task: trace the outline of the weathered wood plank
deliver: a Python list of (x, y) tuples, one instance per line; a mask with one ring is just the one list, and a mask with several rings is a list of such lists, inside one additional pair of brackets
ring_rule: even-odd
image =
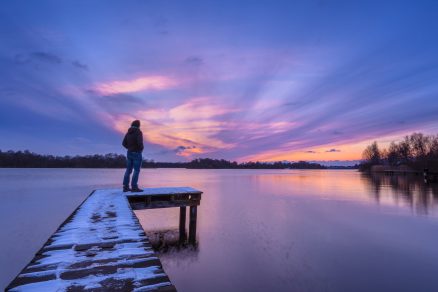
[(161, 187), (157, 188), (146, 188), (141, 192), (130, 193), (126, 193), (126, 196), (130, 197), (141, 196), (148, 196), (169, 195), (176, 195), (199, 194), (197, 195), (202, 194), (202, 191), (189, 187)]

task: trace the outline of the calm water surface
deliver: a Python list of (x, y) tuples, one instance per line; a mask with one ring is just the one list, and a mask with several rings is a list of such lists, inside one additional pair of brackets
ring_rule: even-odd
[[(419, 179), (402, 177), (369, 177), (353, 171), (275, 170), (212, 170), (144, 169), (140, 179), (143, 187), (168, 186), (191, 186), (204, 191), (198, 214), (198, 246), (159, 252), (166, 271), (179, 291), (438, 291), (438, 215), (437, 211), (438, 185), (425, 186)], [(123, 170), (55, 169), (0, 169), (0, 226), (1, 230), (0, 269), (0, 288), (4, 287), (23, 268), (60, 224), (94, 188), (119, 187)], [(136, 213), (147, 233), (169, 235), (178, 228), (178, 209), (141, 210)]]

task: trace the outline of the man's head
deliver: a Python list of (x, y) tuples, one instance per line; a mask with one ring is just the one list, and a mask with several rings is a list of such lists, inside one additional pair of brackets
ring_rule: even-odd
[(134, 120), (131, 124), (132, 127), (136, 127), (139, 128), (140, 126), (140, 121), (138, 120)]

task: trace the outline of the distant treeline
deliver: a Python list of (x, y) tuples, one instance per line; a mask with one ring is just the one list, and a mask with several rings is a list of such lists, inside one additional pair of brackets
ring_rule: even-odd
[[(10, 151), (2, 152), (0, 149), (0, 167), (21, 168), (124, 168), (126, 163), (126, 159), (124, 155), (111, 153), (103, 155), (69, 156), (64, 156), (42, 155), (26, 151)], [(311, 163), (303, 161), (297, 162), (275, 162), (271, 163), (261, 162), (250, 162), (240, 163), (219, 159), (202, 158), (193, 160), (189, 162), (156, 162), (152, 160), (143, 160), (142, 168), (180, 168), (203, 169), (296, 169), (325, 169), (328, 167), (315, 163)]]
[(438, 135), (425, 135), (421, 133), (414, 133), (409, 136), (406, 136), (400, 143), (392, 142), (387, 149), (380, 149), (375, 141), (365, 149), (363, 153), (363, 161), (359, 168), (363, 171), (370, 171), (374, 165), (380, 165), (395, 168), (405, 167), (405, 168), (420, 172), (426, 168), (432, 171), (438, 171)]

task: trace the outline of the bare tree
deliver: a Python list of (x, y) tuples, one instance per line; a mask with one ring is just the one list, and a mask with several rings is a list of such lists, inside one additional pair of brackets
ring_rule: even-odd
[(374, 141), (371, 145), (367, 146), (362, 155), (364, 160), (373, 165), (380, 164), (381, 160), (381, 154), (376, 141)]
[(398, 153), (400, 161), (398, 162), (401, 164), (408, 164), (411, 159), (411, 147), (409, 141), (409, 137), (407, 136), (406, 135), (405, 139), (398, 144)]
[(438, 135), (433, 136), (433, 135), (428, 136), (421, 133), (414, 133), (409, 136), (407, 136), (401, 141), (397, 143), (392, 141), (387, 149), (380, 150), (376, 142), (374, 142), (365, 149), (363, 153), (364, 162), (362, 164), (361, 169), (366, 170), (371, 169), (371, 166), (385, 162), (392, 166), (406, 165), (420, 172), (423, 168), (438, 169)]
[(393, 166), (396, 166), (400, 164), (401, 159), (399, 151), (399, 145), (394, 142), (391, 142), (387, 151), (386, 150), (386, 155), (383, 156), (386, 157), (386, 158), (389, 164)]
[(427, 136), (425, 136), (421, 133), (413, 133), (409, 138), (410, 145), (411, 147), (412, 157), (413, 157), (417, 160), (421, 160), (425, 158), (427, 154), (428, 151), (430, 138)]

